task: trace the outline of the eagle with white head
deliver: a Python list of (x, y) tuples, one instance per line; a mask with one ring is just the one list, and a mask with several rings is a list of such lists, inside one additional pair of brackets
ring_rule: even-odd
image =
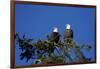
[(70, 24), (66, 24), (66, 26), (64, 34), (64, 42), (68, 45), (72, 44), (73, 36), (73, 30), (71, 28)]
[(58, 43), (60, 38), (60, 35), (57, 27), (55, 27), (54, 26), (53, 31), (51, 34), (50, 40), (53, 42)]

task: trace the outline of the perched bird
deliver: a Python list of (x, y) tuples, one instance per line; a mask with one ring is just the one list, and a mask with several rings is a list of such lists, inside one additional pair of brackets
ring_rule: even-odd
[(51, 32), (50, 40), (53, 42), (58, 43), (60, 38), (60, 35), (57, 27), (54, 27), (52, 34)]
[(66, 24), (66, 27), (64, 33), (64, 42), (68, 45), (66, 46), (72, 47), (73, 34), (73, 30), (71, 28), (70, 24)]

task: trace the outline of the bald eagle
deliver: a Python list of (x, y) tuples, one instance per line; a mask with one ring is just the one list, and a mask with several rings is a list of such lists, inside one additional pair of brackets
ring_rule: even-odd
[(70, 24), (66, 24), (66, 26), (64, 34), (64, 41), (67, 45), (68, 47), (72, 47), (73, 34), (73, 30), (71, 28)]
[(59, 35), (58, 28), (56, 27), (54, 27), (53, 32), (51, 34), (50, 40), (55, 43), (58, 43), (60, 38), (60, 33)]

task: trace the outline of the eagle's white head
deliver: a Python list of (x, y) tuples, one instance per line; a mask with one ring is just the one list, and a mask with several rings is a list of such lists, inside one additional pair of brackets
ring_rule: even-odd
[(53, 32), (58, 32), (58, 28), (56, 27), (54, 27), (53, 30)]
[(66, 29), (71, 29), (71, 28), (70, 24), (66, 24)]

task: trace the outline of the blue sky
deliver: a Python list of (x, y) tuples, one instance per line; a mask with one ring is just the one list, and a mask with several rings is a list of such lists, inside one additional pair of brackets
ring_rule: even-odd
[[(59, 29), (59, 31), (62, 36), (63, 39), (64, 29), (65, 31), (65, 26), (67, 23), (71, 25), (71, 29), (72, 28), (74, 33), (74, 37), (73, 39), (79, 44), (89, 44), (93, 47), (91, 51), (89, 52), (91, 53), (88, 53), (84, 52), (84, 53), (87, 57), (91, 56), (92, 58), (94, 55), (94, 49), (93, 51), (94, 45), (94, 22), (95, 8), (90, 8), (74, 7), (69, 7), (51, 6), (36, 5), (26, 4), (16, 4), (15, 7), (15, 32), (19, 32), (20, 35), (26, 34), (26, 36), (30, 38), (34, 38), (35, 40), (42, 39), (46, 39), (46, 35), (51, 33), (52, 32), (52, 28), (54, 27), (58, 27)], [(25, 63), (25, 61), (20, 61), (19, 56), (20, 51), (18, 47), (19, 46), (16, 46), (15, 53), (15, 61), (16, 65), (25, 65), (30, 64), (32, 63), (31, 59), (28, 63)]]

